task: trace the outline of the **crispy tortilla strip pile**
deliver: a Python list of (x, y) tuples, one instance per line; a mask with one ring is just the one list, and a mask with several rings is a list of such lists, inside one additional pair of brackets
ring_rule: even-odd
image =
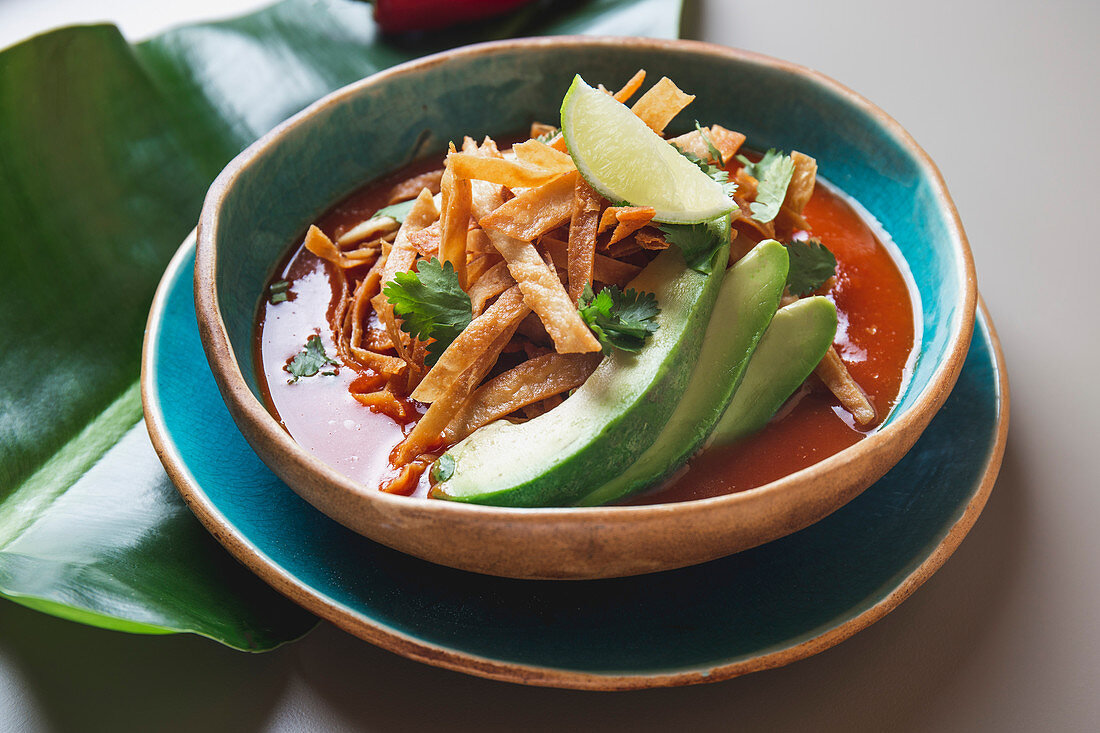
[[(356, 400), (405, 424), (417, 422), (390, 456), (395, 476), (382, 490), (411, 494), (425, 469), (447, 447), (496, 419), (526, 420), (550, 410), (587, 379), (601, 359), (600, 345), (578, 313), (577, 301), (586, 286), (626, 285), (657, 252), (669, 246), (649, 207), (610, 205), (579, 175), (557, 128), (534, 122), (528, 139), (503, 152), (492, 138), (450, 146), (442, 169), (415, 176), (392, 187), (389, 203), (416, 199), (403, 222), (377, 215), (339, 234), (335, 242), (313, 227), (304, 245), (344, 273), (344, 286), (334, 315), (339, 357), (361, 372), (350, 388)], [(409, 336), (383, 290), (388, 282), (434, 256), (451, 265), (461, 288), (470, 296), (471, 321), (429, 366), (426, 361), (428, 343)], [(741, 212), (734, 223), (748, 247), (763, 237), (807, 229), (802, 213), (813, 191), (817, 163), (810, 157), (794, 152), (794, 174), (777, 220), (762, 226), (750, 217), (757, 182), (738, 167), (733, 175), (740, 187), (735, 197)], [(745, 140), (743, 135), (714, 124), (668, 140), (682, 150), (715, 166), (730, 166)], [(694, 98), (663, 77), (633, 103), (632, 111), (659, 135)], [(823, 380), (854, 405), (862, 395), (837, 356), (818, 368)], [(625, 104), (641, 89), (647, 75), (641, 69), (613, 97)]]

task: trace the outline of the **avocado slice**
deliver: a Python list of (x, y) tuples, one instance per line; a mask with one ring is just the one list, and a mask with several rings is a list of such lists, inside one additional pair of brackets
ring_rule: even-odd
[[(486, 425), (450, 449), (435, 467), (439, 482), (432, 489), (433, 496), (459, 501), (504, 506), (569, 506), (634, 462), (653, 442), (675, 408), (688, 383), (725, 270), (719, 263), (708, 275), (687, 267), (677, 248), (669, 248), (652, 261), (629, 286), (654, 293), (660, 306), (659, 327), (639, 353), (617, 351), (604, 359), (585, 383), (558, 407), (524, 423), (514, 424), (502, 419)], [(726, 244), (715, 253), (715, 262), (724, 263), (729, 251)]]
[(778, 308), (784, 290), (789, 264), (786, 247), (774, 240), (765, 240), (757, 245), (728, 271), (722, 284), (689, 385), (675, 411), (653, 444), (626, 470), (576, 503), (581, 506), (594, 506), (614, 501), (659, 482), (681, 467), (700, 447), (721, 417), (740, 384), (747, 364)]
[(772, 320), (749, 363), (740, 386), (712, 435), (711, 445), (726, 445), (762, 429), (781, 406), (805, 380), (821, 360), (834, 341), (837, 325), (837, 315), (835, 305), (825, 297), (814, 296), (801, 299), (780, 309)]

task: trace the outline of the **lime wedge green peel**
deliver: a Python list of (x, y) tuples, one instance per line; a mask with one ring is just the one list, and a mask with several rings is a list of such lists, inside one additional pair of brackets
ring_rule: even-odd
[(653, 131), (625, 105), (587, 84), (577, 74), (566, 94), (561, 107), (561, 124), (567, 147), (581, 175), (599, 193), (613, 202), (626, 202), (634, 206), (649, 206), (657, 210), (653, 220), (663, 223), (695, 224), (732, 212), (734, 204), (720, 185)]

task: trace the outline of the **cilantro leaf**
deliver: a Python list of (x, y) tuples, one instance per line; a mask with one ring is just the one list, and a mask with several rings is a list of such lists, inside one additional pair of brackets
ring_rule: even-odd
[(330, 376), (337, 374), (334, 370), (320, 371), (324, 366), (339, 366), (338, 362), (329, 357), (319, 336), (311, 335), (307, 339), (304, 349), (295, 356), (284, 368), (292, 377), (286, 381), (292, 384), (297, 382), (299, 378), (316, 376), (319, 372), (323, 375)]
[[(710, 273), (714, 268), (713, 255), (723, 245), (731, 240), (730, 215), (723, 215), (714, 219), (695, 224), (686, 225), (676, 224), (662, 224), (657, 227), (664, 233), (667, 240), (679, 248), (686, 264), (693, 269), (703, 273)], [(729, 181), (728, 172), (719, 166), (711, 163), (690, 152), (677, 148), (678, 152), (697, 166), (705, 173), (721, 185), (726, 196), (732, 197), (737, 188), (736, 183)], [(697, 129), (704, 134), (704, 140), (711, 145), (702, 129), (696, 121)], [(718, 153), (715, 148), (711, 154)]]
[(370, 218), (375, 218), (388, 217), (393, 219), (402, 224), (415, 203), (416, 199), (411, 199), (383, 207), (375, 212)]
[(665, 234), (668, 243), (678, 246), (687, 266), (704, 274), (711, 272), (715, 266), (714, 253), (725, 244), (729, 243), (731, 238), (730, 219), (729, 215), (724, 215), (714, 219), (695, 224), (684, 225), (678, 224), (662, 224), (657, 227)]
[(743, 155), (738, 155), (737, 159), (745, 165), (746, 172), (758, 180), (756, 198), (750, 205), (753, 218), (762, 224), (772, 221), (778, 213), (783, 202), (794, 171), (794, 163), (790, 157), (774, 149), (769, 149), (759, 162), (754, 163)]
[(799, 297), (808, 295), (819, 289), (827, 281), (836, 274), (836, 260), (834, 255), (817, 240), (795, 241), (786, 243), (790, 263), (787, 280), (787, 287), (791, 294)]
[(654, 294), (629, 289), (624, 292), (614, 285), (605, 288), (598, 294), (594, 294), (590, 285), (586, 285), (578, 301), (579, 312), (602, 346), (604, 355), (611, 353), (613, 348), (636, 353), (642, 348), (649, 335), (657, 330), (659, 326), (655, 319), (660, 310)]
[(732, 197), (737, 188), (737, 184), (730, 181), (728, 171), (717, 165), (712, 164), (691, 152), (683, 150), (677, 147), (677, 151), (683, 156), (699, 167), (706, 174), (721, 185), (724, 193), (727, 197)]
[(538, 141), (549, 145), (561, 132), (557, 129), (553, 129), (532, 138)]
[(713, 160), (715, 164), (720, 164), (722, 160), (721, 152), (717, 148), (712, 141), (706, 128), (702, 127), (696, 119), (695, 126), (708, 151), (709, 157)]
[(434, 340), (428, 347), (425, 364), (434, 365), (442, 353), (472, 320), (472, 306), (469, 296), (461, 287), (452, 264), (448, 262), (441, 263), (436, 257), (419, 263), (416, 271), (399, 273), (383, 288), (383, 293), (393, 306), (395, 314), (402, 318), (401, 330), (423, 341)]

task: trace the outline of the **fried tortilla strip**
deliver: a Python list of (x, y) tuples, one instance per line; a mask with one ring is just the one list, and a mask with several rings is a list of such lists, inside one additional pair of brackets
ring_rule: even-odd
[(626, 83), (622, 88), (613, 95), (614, 100), (624, 104), (639, 89), (644, 82), (647, 72), (643, 69), (639, 69)]
[(631, 110), (641, 119), (656, 133), (662, 134), (665, 128), (674, 117), (694, 100), (695, 96), (684, 93), (670, 80), (666, 77), (662, 77), (659, 81), (637, 100)]
[(469, 257), (467, 264), (467, 291), (489, 270), (498, 263), (502, 262), (502, 258), (494, 250), (490, 253), (476, 254)]
[(425, 363), (427, 355), (428, 342), (420, 339), (412, 339), (407, 360), (406, 380), (403, 393), (408, 394), (413, 391), (428, 370)]
[[(471, 180), (471, 216), (476, 220), (488, 215), (504, 203), (504, 187), (498, 184), (477, 180)], [(462, 152), (476, 156), (499, 159), (503, 158), (494, 141), (487, 137), (480, 147), (471, 138), (466, 137), (463, 143)], [(467, 250), (471, 251), (471, 243), (468, 237)]]
[(396, 420), (401, 421), (407, 420), (409, 416), (407, 408), (389, 388), (366, 393), (352, 393), (352, 397), (362, 404), (369, 407), (372, 412), (384, 414)]
[(503, 155), (500, 151), (495, 141), (487, 135), (478, 147), (477, 152), (484, 157), (490, 157), (499, 159), (503, 159)]
[[(593, 280), (608, 284), (624, 285), (635, 277), (642, 270), (639, 266), (611, 258), (597, 253), (594, 258)], [(568, 263), (568, 246), (566, 242), (550, 237), (543, 237), (539, 242), (539, 247), (544, 249), (551, 257), (556, 267), (560, 268), (563, 263)]]
[(757, 189), (758, 181), (743, 168), (738, 168), (732, 177), (737, 186), (735, 198), (745, 201), (754, 201), (757, 194)]
[(691, 154), (707, 162), (713, 163), (714, 159), (699, 130), (695, 130), (670, 139), (669, 142), (683, 152)]
[[(552, 353), (557, 353), (553, 349), (538, 343), (531, 341), (530, 338), (523, 333), (526, 324), (530, 323), (529, 319), (525, 319), (517, 330), (516, 338), (522, 339), (522, 347), (528, 358), (530, 359)], [(536, 317), (534, 323), (541, 329), (541, 324)], [(543, 339), (548, 340), (544, 331), (540, 334)]]
[(508, 343), (502, 351), (502, 355), (505, 354), (524, 352), (524, 346), (527, 342), (526, 338), (518, 334), (514, 334)]
[(536, 139), (545, 135), (556, 134), (559, 132), (557, 127), (536, 121), (531, 123), (529, 137), (532, 139)]
[(397, 184), (391, 189), (388, 201), (390, 205), (411, 199), (418, 196), (421, 190), (428, 189), (433, 195), (440, 192), (440, 184), (444, 169), (437, 169), (413, 177)]
[(394, 346), (385, 330), (372, 324), (365, 329), (363, 339), (363, 343), (368, 350), (375, 352), (382, 352), (396, 350)]
[(402, 466), (395, 477), (379, 486), (379, 490), (386, 493), (404, 496), (411, 496), (415, 491), (423, 473), (436, 458), (415, 460)]
[(523, 413), (527, 419), (533, 419), (549, 411), (563, 402), (564, 400), (560, 394), (554, 395), (545, 399), (522, 408)]
[(602, 359), (599, 354), (564, 354), (550, 353), (529, 360), (496, 376), (477, 389), (444, 431), (443, 436), (448, 443), (454, 443), (465, 438), (480, 427), (526, 406), (567, 391), (583, 384)]
[(336, 351), (339, 358), (346, 363), (351, 363), (351, 359), (347, 347), (350, 324), (348, 317), (349, 309), (349, 289), (348, 278), (339, 278), (340, 292), (336, 299), (336, 306), (333, 314), (329, 319), (329, 324), (334, 334)]
[(303, 244), (310, 252), (342, 269), (369, 264), (380, 254), (381, 248), (377, 246), (367, 246), (348, 252), (342, 252), (316, 225), (311, 225), (304, 240)]
[[(586, 285), (591, 285), (594, 277), (597, 227), (603, 200), (601, 196), (581, 177), (577, 175), (573, 192), (573, 200), (567, 246), (566, 266), (569, 298), (576, 303)], [(562, 260), (550, 253), (556, 264)]]
[(451, 167), (453, 174), (461, 178), (474, 179), (515, 188), (525, 188), (543, 185), (561, 174), (562, 170), (549, 170), (516, 160), (510, 160), (467, 153), (455, 153), (450, 156)]
[(467, 235), (467, 252), (472, 256), (487, 254), (496, 254), (496, 250), (492, 245), (486, 233), (480, 228), (470, 229)]
[[(718, 125), (714, 125), (709, 128), (703, 128), (703, 131), (695, 130), (671, 139), (670, 142), (684, 152), (689, 153), (710, 163), (725, 165), (736, 153), (746, 138), (743, 134), (731, 131)], [(718, 151), (720, 160), (715, 159), (710, 147), (706, 142), (707, 138)], [(702, 136), (705, 131), (706, 139)]]
[(763, 239), (776, 238), (775, 220), (763, 223), (756, 220), (752, 215), (750, 200), (755, 199), (756, 179), (746, 175), (742, 175), (743, 169), (738, 172), (738, 183), (743, 179), (747, 181), (746, 192), (751, 192), (752, 199), (742, 198), (740, 188), (734, 196), (734, 200), (739, 208), (738, 214), (732, 220), (733, 226), (760, 241)]
[[(505, 203), (504, 193), (506, 189), (500, 185), (478, 180), (471, 180), (471, 212), (474, 220), (478, 220), (490, 214)], [(469, 249), (470, 243), (468, 238), (467, 248)]]
[[(390, 250), (381, 277), (380, 291), (398, 272), (406, 272), (412, 269), (417, 257), (417, 251), (408, 239), (411, 235), (427, 227), (438, 219), (439, 213), (430, 190), (425, 188), (420, 193), (406, 217)], [(398, 328), (393, 308), (384, 294), (380, 292), (370, 300), (380, 321), (385, 326), (387, 333), (401, 357), (408, 363), (410, 355), (405, 345), (409, 337)]]
[(347, 349), (356, 362), (379, 373), (392, 375), (400, 373), (405, 367), (404, 361), (400, 358), (377, 353), (363, 346), (364, 334), (370, 329), (364, 329), (364, 319), (370, 299), (378, 294), (384, 262), (379, 259), (357, 287), (350, 305), (350, 333), (348, 337)]
[(794, 171), (778, 216), (780, 226), (795, 229), (809, 229), (808, 225), (802, 214), (813, 193), (816, 180), (817, 165), (815, 159), (797, 151), (792, 151), (790, 156), (794, 166)]
[(800, 215), (804, 210), (812, 195), (815, 185), (817, 168), (817, 164), (815, 159), (798, 151), (792, 151), (790, 156), (794, 166), (794, 172), (786, 193), (784, 204)]
[(503, 293), (516, 284), (508, 270), (507, 263), (500, 261), (488, 270), (470, 287), (468, 292), (472, 306), (472, 312), (475, 317), (481, 314), (489, 300)]
[(641, 252), (642, 248), (636, 237), (629, 237), (607, 247), (607, 252), (609, 257), (614, 258), (623, 258)]
[(623, 222), (632, 222), (640, 219), (646, 221), (642, 226), (648, 224), (655, 212), (652, 207), (610, 206), (603, 211), (597, 232), (601, 234), (611, 227)]
[(454, 383), (481, 355), (499, 334), (516, 326), (530, 311), (519, 288), (513, 285), (497, 299), (487, 310), (472, 321), (443, 352), (410, 396), (415, 400), (426, 403), (432, 403), (451, 390)]
[(448, 157), (447, 168), (441, 180), (441, 202), (439, 256), (441, 261), (451, 263), (457, 275), (460, 287), (467, 287), (466, 270), (466, 246), (472, 207), (472, 189), (470, 180), (456, 177), (450, 167), (450, 156), (456, 153), (452, 143)]
[(594, 280), (602, 283), (623, 286), (632, 280), (643, 268), (633, 264), (597, 254), (595, 259)]
[(450, 390), (434, 401), (403, 442), (396, 447), (391, 455), (391, 463), (401, 466), (409, 463), (425, 452), (440, 446), (442, 434), (474, 390), (493, 366), (503, 349), (512, 338), (517, 322), (499, 334), (476, 358), (469, 368), (453, 381)]
[(715, 124), (708, 128), (709, 137), (714, 146), (719, 150), (722, 159), (721, 162), (724, 166), (739, 151), (746, 139), (745, 135), (739, 132), (732, 131), (719, 125)]
[(533, 343), (545, 348), (545, 354), (553, 351), (551, 338), (550, 338), (537, 314), (532, 313), (523, 319), (517, 329), (517, 334), (521, 335)]
[(558, 170), (561, 174), (576, 170), (573, 160), (567, 153), (560, 152), (549, 145), (537, 140), (530, 140), (513, 145), (512, 150), (518, 159), (530, 165), (549, 170)]
[(420, 256), (425, 257), (433, 257), (439, 254), (441, 243), (441, 225), (438, 220), (423, 229), (409, 234), (408, 239), (409, 244), (415, 249)]
[(575, 171), (561, 175), (544, 185), (527, 190), (503, 204), (488, 216), (478, 220), (483, 229), (494, 229), (521, 240), (530, 241), (570, 220), (573, 207), (574, 186), (578, 177)]
[(516, 239), (496, 230), (491, 229), (487, 231), (493, 244), (508, 263), (508, 269), (522, 291), (526, 303), (539, 317), (559, 353), (582, 353), (600, 350), (600, 345), (583, 321), (553, 268), (547, 265), (531, 242)]
[(337, 244), (343, 246), (354, 244), (396, 231), (399, 227), (399, 223), (393, 218), (386, 216), (368, 218), (354, 227), (339, 235), (336, 240)]
[(654, 251), (659, 251), (669, 248), (669, 243), (660, 231), (651, 227), (646, 227), (635, 233), (635, 241), (642, 249)]
[(617, 225), (617, 221), (616, 214), (618, 210), (625, 207), (610, 206), (603, 210), (597, 229), (597, 234), (602, 234), (610, 228)]
[(866, 425), (875, 420), (876, 413), (867, 396), (851, 376), (846, 366), (834, 347), (829, 348), (822, 360), (815, 369), (815, 373), (837, 398), (845, 409), (850, 412), (860, 425)]
[(610, 207), (605, 210), (601, 218), (597, 233), (605, 232), (613, 223), (616, 227), (608, 243), (608, 247), (623, 239), (634, 232), (649, 224), (655, 214), (655, 209), (651, 207), (626, 207)]

